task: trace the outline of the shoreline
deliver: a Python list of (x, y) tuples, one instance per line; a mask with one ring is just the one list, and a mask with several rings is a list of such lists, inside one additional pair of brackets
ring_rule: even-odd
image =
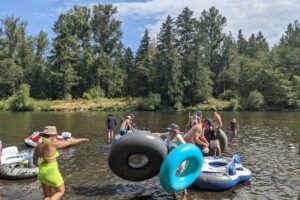
[[(171, 107), (160, 105), (154, 108), (150, 109), (146, 109), (140, 106), (141, 102), (145, 101), (145, 99), (136, 97), (136, 98), (129, 97), (127, 98), (101, 98), (89, 100), (82, 99), (62, 100), (34, 100), (35, 109), (30, 111), (55, 112), (59, 111), (80, 112), (103, 111), (111, 112), (118, 111), (187, 111), (199, 109), (203, 111), (208, 111), (212, 107), (216, 107), (218, 111), (271, 111), (292, 112), (296, 112), (300, 111), (299, 109), (283, 109), (266, 108), (258, 110), (243, 110), (238, 107), (232, 106), (231, 101), (225, 101), (213, 98), (211, 98), (204, 103), (195, 105), (196, 106), (182, 107), (181, 109), (177, 110)], [(11, 112), (24, 112), (22, 111), (14, 111), (10, 109), (7, 105), (5, 100), (0, 100), (0, 112)]]

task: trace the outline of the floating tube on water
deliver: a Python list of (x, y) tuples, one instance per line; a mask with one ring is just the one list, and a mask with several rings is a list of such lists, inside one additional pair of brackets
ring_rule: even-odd
[(0, 177), (4, 179), (11, 180), (20, 180), (24, 179), (33, 178), (37, 176), (38, 172), (38, 168), (36, 167), (34, 167), (30, 168), (21, 163), (10, 163), (12, 164), (8, 164), (1, 166), (0, 173)]
[[(166, 158), (163, 163), (160, 170), (160, 181), (163, 188), (168, 192), (174, 192), (182, 190), (188, 187), (196, 180), (200, 173), (203, 163), (203, 157), (202, 153), (199, 148), (195, 145), (191, 144), (181, 144), (171, 151)], [(182, 165), (184, 161), (187, 161), (187, 165), (178, 176), (177, 173), (178, 168)]]
[(247, 181), (251, 179), (251, 173), (248, 169), (243, 167), (240, 161), (240, 157), (236, 154), (233, 158), (215, 157), (204, 157), (204, 162), (201, 174), (200, 175), (193, 184), (192, 186), (198, 189), (205, 190), (224, 190), (229, 188), (241, 182)]
[(108, 163), (111, 170), (118, 176), (126, 180), (133, 181), (141, 181), (149, 179), (153, 177), (159, 173), (160, 167), (162, 163), (168, 152), (165, 144), (159, 137), (152, 135), (147, 131), (137, 131), (132, 134), (127, 134), (114, 141), (113, 145), (108, 158)]

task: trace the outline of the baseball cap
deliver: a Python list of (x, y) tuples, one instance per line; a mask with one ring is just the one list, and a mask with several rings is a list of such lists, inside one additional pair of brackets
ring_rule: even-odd
[(201, 110), (196, 110), (196, 114), (197, 116), (201, 116), (202, 112)]
[(167, 128), (167, 130), (173, 130), (178, 129), (179, 131), (179, 126), (177, 124), (174, 123), (170, 124)]
[(213, 125), (213, 122), (211, 118), (207, 118), (203, 120), (203, 122), (207, 122), (209, 125)]

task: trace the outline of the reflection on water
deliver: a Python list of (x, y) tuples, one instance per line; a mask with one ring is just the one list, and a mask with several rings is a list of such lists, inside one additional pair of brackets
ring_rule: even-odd
[[(105, 122), (108, 113), (100, 112), (88, 112), (78, 113), (74, 112), (38, 113), (0, 113), (0, 139), (7, 145), (16, 145), (20, 148), (27, 148), (23, 143), (24, 138), (32, 132), (48, 125), (56, 125), (59, 132), (70, 131), (74, 137), (88, 137), (92, 141), (71, 148), (60, 150), (59, 164), (66, 184), (66, 193), (64, 199), (125, 199), (129, 200), (162, 199), (173, 199), (174, 195), (164, 191), (160, 185), (158, 177), (142, 182), (131, 182), (120, 179), (109, 170), (107, 160), (110, 145), (107, 141)], [(240, 113), (226, 112), (222, 114), (225, 126), (225, 131), (229, 132), (229, 124), (232, 118), (237, 118), (240, 128), (237, 138), (230, 138), (228, 148), (224, 156), (232, 156), (236, 153), (240, 154), (243, 165), (252, 171), (253, 175), (251, 182), (244, 183), (225, 191), (219, 192), (198, 191), (192, 188), (188, 190), (188, 199), (295, 199), (300, 198), (300, 171), (298, 149), (289, 149), (289, 144), (300, 141), (300, 113), (293, 112), (244, 112)], [(155, 131), (163, 131), (170, 123), (175, 122), (184, 128), (187, 121), (187, 114), (171, 112), (135, 112), (135, 121), (139, 129)], [(5, 200), (18, 199), (42, 199), (42, 191), (39, 182), (35, 179), (15, 181), (0, 180), (0, 198)], [(117, 119), (127, 113), (114, 113)], [(203, 112), (205, 117), (211, 114)], [(176, 196), (180, 199), (181, 195), (179, 192)]]

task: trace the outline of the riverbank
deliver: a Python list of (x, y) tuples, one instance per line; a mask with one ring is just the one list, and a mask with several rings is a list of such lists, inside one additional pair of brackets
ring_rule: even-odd
[[(144, 111), (167, 110), (172, 110), (174, 109), (169, 107), (148, 103), (146, 98), (97, 98), (99, 99), (87, 100), (82, 99), (62, 100), (33, 100), (34, 104), (33, 109), (35, 111)], [(234, 106), (232, 106), (232, 102), (219, 100), (218, 99), (210, 98), (209, 100), (202, 104), (197, 105), (192, 107), (183, 107), (181, 110), (185, 111), (186, 110), (196, 109), (207, 110), (214, 106), (219, 110), (235, 110)], [(9, 105), (9, 101), (1, 100), (0, 103), (0, 111), (12, 111)]]

